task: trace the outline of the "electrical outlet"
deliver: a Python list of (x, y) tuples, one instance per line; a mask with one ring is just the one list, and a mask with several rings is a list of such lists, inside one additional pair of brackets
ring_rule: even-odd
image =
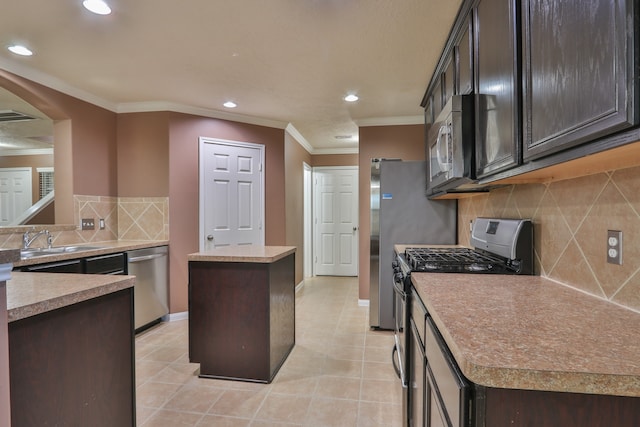
[(81, 230), (94, 230), (95, 228), (95, 222), (94, 218), (90, 218), (86, 219), (86, 218), (81, 220)]
[(622, 231), (614, 230), (608, 230), (607, 235), (607, 263), (622, 265)]

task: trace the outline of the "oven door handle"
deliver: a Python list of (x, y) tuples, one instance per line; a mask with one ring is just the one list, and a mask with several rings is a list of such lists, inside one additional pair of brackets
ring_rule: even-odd
[(394, 280), (393, 284), (394, 290), (394, 291), (400, 295), (403, 300), (406, 300), (407, 294), (404, 290), (403, 287), (402, 282), (398, 282)]
[(400, 380), (403, 380), (400, 368), (397, 366), (396, 361), (396, 354), (398, 353), (397, 346), (395, 344), (392, 350), (392, 364), (394, 369), (397, 376)]

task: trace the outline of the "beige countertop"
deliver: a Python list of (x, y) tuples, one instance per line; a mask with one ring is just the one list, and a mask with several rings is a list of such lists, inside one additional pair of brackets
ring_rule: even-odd
[(35, 273), (11, 272), (12, 277), (6, 284), (7, 298), (8, 320), (10, 322), (36, 315), (131, 287), (135, 284), (135, 276), (115, 275), (95, 275), (52, 273)]
[(295, 253), (297, 247), (291, 246), (268, 246), (246, 245), (240, 246), (230, 246), (218, 248), (203, 252), (194, 253), (188, 255), (188, 261), (215, 262), (238, 262), (261, 263), (272, 263), (289, 255)]
[(80, 244), (72, 244), (75, 246), (82, 246), (101, 247), (98, 249), (94, 249), (83, 251), (68, 253), (63, 253), (34, 257), (13, 262), (14, 267), (19, 267), (73, 259), (80, 258), (103, 255), (113, 253), (145, 248), (168, 245), (169, 241), (164, 240), (156, 241), (135, 241), (119, 240), (117, 241), (95, 242), (91, 242)]
[(20, 254), (18, 249), (0, 249), (0, 264), (13, 263), (20, 259)]
[(640, 396), (640, 314), (538, 276), (531, 276), (413, 273), (412, 279), (418, 293), (465, 376), (475, 383), (491, 387), (631, 396)]

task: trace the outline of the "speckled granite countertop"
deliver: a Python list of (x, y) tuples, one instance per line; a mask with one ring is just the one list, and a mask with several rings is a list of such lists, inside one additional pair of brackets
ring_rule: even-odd
[(12, 272), (12, 277), (6, 284), (8, 320), (10, 322), (39, 314), (128, 288), (133, 286), (135, 282), (135, 276), (113, 275), (93, 275), (54, 273), (34, 273)]
[(418, 293), (465, 376), (474, 383), (492, 387), (631, 396), (640, 396), (640, 314), (537, 276), (527, 276), (413, 273), (412, 279)]
[(0, 249), (0, 264), (11, 263), (13, 263), (20, 259), (20, 254), (18, 249)]
[(168, 245), (169, 241), (162, 240), (160, 241), (132, 241), (121, 240), (117, 241), (95, 242), (73, 245), (76, 246), (83, 246), (100, 247), (100, 249), (94, 249), (83, 251), (68, 253), (63, 253), (34, 257), (20, 260), (14, 262), (14, 267), (19, 267), (23, 266), (40, 264), (65, 260), (89, 257), (144, 248)]
[(271, 263), (283, 258), (295, 252), (297, 247), (291, 246), (268, 246), (245, 245), (241, 246), (231, 246), (219, 248), (204, 252), (193, 253), (188, 255), (188, 261), (217, 262), (238, 262), (261, 263)]

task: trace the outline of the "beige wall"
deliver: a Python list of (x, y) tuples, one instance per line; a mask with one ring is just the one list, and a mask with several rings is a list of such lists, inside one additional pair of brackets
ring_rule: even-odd
[(150, 112), (148, 113), (139, 113), (119, 114), (117, 121), (117, 193), (119, 197), (160, 197), (169, 195), (169, 124), (170, 112)]
[(359, 159), (358, 154), (315, 154), (311, 156), (311, 166), (315, 167), (340, 166), (358, 166)]
[(99, 107), (22, 78), (0, 69), (0, 86), (20, 97), (54, 120), (54, 139), (55, 146), (54, 163), (56, 178), (56, 221), (68, 223), (73, 222), (73, 194), (90, 194), (104, 196), (117, 196), (116, 133), (116, 114)]
[(312, 156), (296, 141), (294, 137), (285, 131), (285, 182), (286, 204), (285, 210), (286, 224), (286, 245), (292, 246), (296, 246), (297, 250), (295, 256), (295, 284), (301, 283), (304, 278), (304, 220), (303, 216), (304, 210), (304, 163), (311, 166), (312, 160)]
[[(171, 253), (170, 262), (170, 312), (178, 312), (187, 310), (187, 254), (198, 251), (198, 137), (203, 136), (262, 144), (266, 146), (265, 155), (266, 204), (265, 242), (270, 245), (284, 245), (286, 241), (284, 130), (168, 112), (117, 114), (6, 72), (0, 69), (0, 85), (26, 100), (54, 120), (56, 187), (63, 191), (56, 191), (56, 223), (74, 223), (79, 210), (76, 205), (78, 198), (95, 198), (100, 206), (104, 197), (136, 198), (170, 197), (168, 210)], [(80, 232), (65, 232), (57, 236), (60, 242), (75, 238), (86, 239)], [(12, 247), (15, 240), (12, 236), (4, 243)], [(162, 199), (152, 199), (150, 203), (163, 203)], [(60, 209), (64, 215), (58, 215)]]
[(370, 236), (370, 163), (372, 158), (399, 158), (403, 160), (424, 160), (425, 153), (424, 148), (424, 125), (406, 125), (404, 126), (383, 126), (361, 127), (359, 131), (359, 219), (360, 226), (359, 243), (359, 299), (369, 299), (369, 268), (370, 246), (369, 242)]
[(270, 245), (286, 245), (285, 214), (285, 203), (284, 130), (176, 113), (171, 113), (169, 123), (169, 217), (171, 245), (170, 250), (170, 312), (181, 312), (187, 310), (188, 301), (187, 296), (188, 266), (187, 255), (198, 251), (198, 214), (199, 198), (198, 151), (199, 137), (209, 137), (235, 141), (265, 144), (265, 202), (265, 244)]
[[(488, 195), (482, 195), (459, 201), (459, 239), (462, 244), (469, 244), (468, 222), (479, 216), (533, 218), (534, 224), (536, 273), (588, 293), (640, 312), (640, 247), (637, 243), (640, 239), (640, 166), (546, 184), (532, 184), (511, 186), (491, 191)], [(623, 265), (606, 264), (606, 249), (607, 230), (621, 230), (623, 234)]]

